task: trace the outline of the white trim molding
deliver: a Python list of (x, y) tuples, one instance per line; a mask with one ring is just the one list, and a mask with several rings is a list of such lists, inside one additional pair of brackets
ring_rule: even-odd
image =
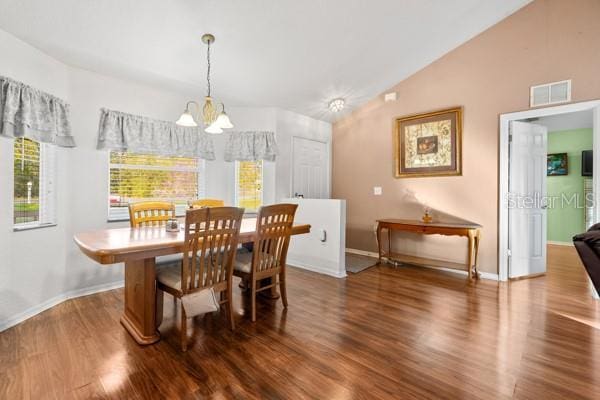
[[(422, 265), (421, 267), (449, 272), (465, 276), (469, 275), (467, 271), (460, 270), (448, 268)], [(491, 273), (478, 271), (479, 275), (480, 278), (488, 280), (499, 281), (499, 278), (498, 274)]]
[(372, 252), (356, 249), (350, 248), (346, 248), (346, 252), (348, 253), (365, 256), (377, 258), (378, 260), (379, 256), (378, 253)]
[(0, 322), (0, 332), (10, 328), (28, 319), (68, 300), (98, 293), (124, 287), (124, 280), (120, 281), (97, 285), (85, 288), (72, 290), (62, 294), (60, 294), (42, 303), (34, 306), (16, 315), (11, 316)]
[(568, 242), (554, 241), (548, 241), (546, 242), (548, 245), (565, 246), (569, 246), (573, 247), (574, 246), (572, 242)]
[(344, 270), (343, 272), (338, 272), (333, 268), (321, 267), (317, 265), (313, 264), (308, 264), (298, 260), (288, 258), (286, 261), (286, 265), (314, 272), (325, 275), (331, 276), (337, 278), (346, 278), (347, 275)]
[[(458, 270), (449, 268), (438, 267), (419, 265), (415, 267), (421, 267), (438, 270), (454, 273), (461, 275), (467, 276), (467, 271)], [(379, 257), (378, 253), (371, 252), (357, 249), (346, 248), (346, 252), (353, 254), (361, 255), (366, 256), (377, 258)], [(498, 281), (499, 279), (498, 274), (491, 273), (487, 272), (479, 272), (480, 278), (488, 280)]]
[[(600, 193), (600, 177), (597, 170), (600, 159), (600, 115), (600, 100), (582, 102), (509, 113), (501, 114), (499, 120), (499, 164), (498, 217), (498, 263), (499, 279), (507, 282), (509, 273), (509, 250), (508, 246), (509, 240), (508, 205), (506, 201), (506, 197), (509, 191), (509, 127), (511, 121), (515, 121), (589, 110), (593, 110), (594, 116), (594, 148), (593, 194)], [(594, 221), (598, 221), (600, 207), (594, 207)]]

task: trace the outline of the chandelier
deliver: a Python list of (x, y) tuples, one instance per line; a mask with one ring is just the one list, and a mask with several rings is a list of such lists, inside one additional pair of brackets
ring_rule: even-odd
[(225, 111), (224, 103), (220, 103), (221, 108), (221, 112), (217, 113), (211, 94), (211, 79), (210, 81), (211, 65), (210, 55), (211, 45), (215, 42), (215, 37), (211, 34), (204, 34), (201, 41), (207, 45), (207, 96), (205, 96), (204, 104), (200, 112), (200, 105), (195, 101), (188, 101), (184, 111), (180, 117), (176, 122), (177, 125), (189, 127), (196, 127), (198, 124), (191, 111), (190, 106), (194, 105), (198, 114), (197, 116), (198, 120), (201, 120), (205, 128), (205, 132), (215, 134), (223, 133), (223, 129), (229, 129), (234, 127)]

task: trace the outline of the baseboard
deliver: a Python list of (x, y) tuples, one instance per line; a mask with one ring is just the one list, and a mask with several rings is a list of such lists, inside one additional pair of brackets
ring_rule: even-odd
[(344, 250), (348, 253), (359, 255), (361, 255), (375, 258), (379, 258), (379, 257), (378, 253), (361, 250), (349, 248), (347, 248)]
[[(419, 265), (419, 266), (416, 267), (421, 267), (449, 272), (465, 276), (469, 275), (467, 271), (448, 268)], [(499, 278), (498, 274), (491, 273), (487, 272), (483, 272), (479, 271), (479, 277), (482, 279), (497, 281), (499, 280)]]
[[(488, 280), (499, 281), (499, 275), (494, 273), (484, 272), (479, 272), (480, 276), (480, 278)], [(466, 271), (465, 274), (466, 275), (467, 275)]]
[(547, 244), (550, 245), (565, 246), (569, 246), (573, 247), (574, 246), (572, 242), (568, 242), (552, 241), (547, 241)]
[(310, 271), (330, 276), (337, 278), (344, 278), (347, 276), (345, 272), (341, 273), (337, 273), (329, 269), (324, 268), (314, 265), (307, 264), (303, 262), (293, 259), (288, 256), (286, 263), (287, 265)]
[[(378, 258), (379, 257), (378, 253), (355, 249), (350, 248), (346, 248), (346, 252), (353, 254), (361, 255), (366, 256)], [(444, 271), (458, 274), (466, 276), (468, 275), (467, 271), (463, 271), (449, 268), (438, 267), (424, 266), (417, 266), (422, 267)], [(499, 281), (499, 275), (497, 274), (486, 272), (479, 272), (480, 278), (488, 280)]]
[(119, 281), (106, 284), (97, 285), (85, 288), (73, 290), (67, 292), (56, 296), (38, 305), (32, 307), (18, 314), (0, 322), (0, 332), (1, 332), (22, 322), (36, 315), (70, 299), (76, 298), (124, 287), (124, 281)]

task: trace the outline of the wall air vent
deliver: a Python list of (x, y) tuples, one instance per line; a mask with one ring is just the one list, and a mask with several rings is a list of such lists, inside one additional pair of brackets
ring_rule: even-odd
[(530, 87), (530, 107), (537, 107), (547, 105), (569, 102), (571, 101), (571, 80), (566, 80), (560, 81)]

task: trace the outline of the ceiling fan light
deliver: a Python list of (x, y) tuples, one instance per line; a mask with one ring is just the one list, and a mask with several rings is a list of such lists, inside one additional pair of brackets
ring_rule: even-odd
[(206, 128), (205, 127), (205, 132), (213, 134), (219, 134), (223, 133), (223, 131), (221, 127), (216, 124), (218, 123), (215, 122), (211, 124)]
[(187, 110), (182, 113), (180, 117), (176, 122), (177, 125), (187, 127), (197, 127), (197, 124), (192, 115), (188, 110)]

